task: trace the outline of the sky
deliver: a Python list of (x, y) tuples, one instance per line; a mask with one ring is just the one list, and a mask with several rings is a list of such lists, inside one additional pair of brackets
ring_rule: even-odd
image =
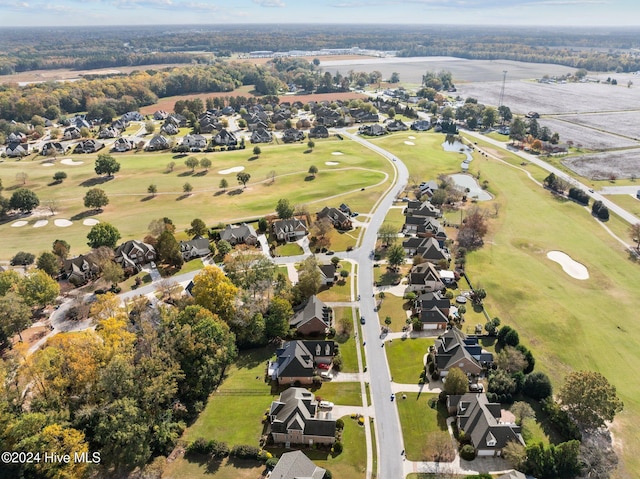
[(0, 24), (4, 26), (72, 26), (105, 25), (274, 23), (323, 23), (434, 24), (580, 26), (640, 26), (640, 2), (634, 0), (249, 0), (0, 0)]

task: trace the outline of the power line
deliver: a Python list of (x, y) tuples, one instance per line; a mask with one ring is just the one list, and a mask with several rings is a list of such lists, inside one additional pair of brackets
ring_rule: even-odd
[(499, 107), (503, 106), (504, 95), (506, 80), (507, 72), (505, 69), (503, 72), (503, 80), (500, 94), (499, 101)]

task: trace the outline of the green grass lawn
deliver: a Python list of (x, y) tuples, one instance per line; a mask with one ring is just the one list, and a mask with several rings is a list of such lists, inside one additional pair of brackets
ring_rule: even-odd
[(345, 280), (339, 276), (340, 271), (345, 270), (351, 273), (352, 268), (352, 264), (347, 261), (341, 261), (341, 267), (336, 271), (338, 271), (339, 280), (329, 287), (323, 287), (324, 289), (319, 292), (317, 296), (323, 301), (328, 302), (332, 302), (351, 301), (351, 282), (353, 279), (351, 274)]
[[(632, 214), (640, 217), (640, 200), (637, 199), (635, 195), (607, 195), (606, 198), (616, 204), (620, 206)], [(628, 240), (629, 243), (628, 234), (627, 237), (623, 237), (623, 239)]]
[[(407, 460), (416, 461), (431, 461), (435, 458), (439, 445), (452, 444), (446, 425), (447, 412), (445, 407), (437, 402), (437, 394), (400, 393), (395, 396), (402, 428)], [(435, 402), (435, 409), (429, 406)], [(406, 400), (402, 398), (403, 394), (407, 396)]]
[(352, 308), (344, 307), (337, 307), (332, 309), (334, 310), (334, 317), (335, 327), (338, 333), (334, 339), (339, 344), (340, 352), (342, 359), (342, 372), (358, 372), (357, 349), (353, 327), (346, 330), (343, 329), (342, 324), (353, 324)]
[(348, 231), (340, 231), (333, 229), (329, 232), (331, 233), (327, 236), (330, 240), (330, 244), (329, 249), (336, 251), (346, 251), (350, 247), (355, 248), (361, 228), (354, 228)]
[(337, 405), (354, 406), (362, 407), (362, 398), (360, 386), (360, 383), (352, 382), (344, 382), (336, 383), (329, 381), (324, 381), (319, 388), (311, 387), (310, 390), (313, 391), (316, 397), (321, 397), (321, 399), (330, 401)]
[(208, 461), (204, 458), (192, 457), (185, 458), (181, 457), (172, 462), (166, 464), (162, 478), (165, 479), (206, 479), (215, 476), (216, 479), (255, 479), (262, 476), (265, 469), (264, 464), (258, 461), (244, 460), (240, 460), (232, 458), (226, 458), (221, 461)]
[(384, 321), (387, 316), (391, 317), (392, 322), (389, 327), (392, 332), (400, 332), (405, 325), (407, 317), (406, 312), (410, 307), (410, 303), (403, 299), (394, 295), (387, 293), (382, 301), (382, 304), (378, 312), (381, 327), (385, 325)]
[(280, 245), (276, 247), (276, 254), (279, 256), (295, 256), (303, 254), (303, 249), (296, 243), (285, 243), (287, 244)]
[(424, 357), (428, 350), (429, 346), (434, 345), (434, 340), (429, 338), (418, 338), (412, 339), (396, 340), (392, 342), (387, 341), (385, 344), (386, 352), (391, 374), (394, 382), (405, 384), (418, 384), (420, 376), (423, 371)]
[[(20, 171), (28, 174), (26, 186), (37, 194), (43, 207), (53, 201), (58, 205), (55, 219), (72, 219), (73, 225), (65, 228), (54, 226), (52, 219), (46, 227), (33, 228), (37, 215), (27, 219), (30, 225), (11, 229), (10, 223), (0, 224), (0, 233), (4, 239), (0, 252), (0, 257), (8, 259), (28, 243), (30, 251), (36, 254), (49, 249), (55, 239), (62, 238), (71, 244), (71, 255), (87, 252), (86, 235), (91, 227), (81, 224), (88, 213), (83, 204), (83, 197), (89, 188), (98, 187), (105, 191), (110, 201), (102, 213), (90, 216), (115, 225), (124, 239), (143, 239), (151, 220), (169, 215), (179, 232), (185, 230), (194, 218), (202, 218), (208, 225), (261, 216), (274, 210), (277, 200), (284, 196), (294, 204), (307, 204), (312, 212), (323, 207), (328, 196), (341, 195), (332, 202), (345, 201), (360, 211), (368, 211), (392, 180), (384, 175), (393, 171), (387, 160), (355, 142), (332, 139), (318, 143), (312, 154), (305, 154), (306, 145), (265, 145), (258, 160), (250, 160), (252, 153), (247, 150), (196, 154), (197, 158), (207, 157), (214, 163), (208, 172), (196, 170), (194, 174), (184, 164), (185, 158), (171, 153), (134, 152), (114, 155), (122, 167), (113, 179), (98, 178), (94, 171), (95, 155), (74, 155), (72, 159), (83, 164), (73, 166), (60, 164), (60, 157), (54, 167), (42, 167), (42, 158), (4, 161), (0, 165), (0, 175), (4, 180), (5, 196), (20, 186), (13, 180)], [(246, 188), (239, 186), (233, 173), (224, 175), (218, 172), (241, 165), (252, 176)], [(311, 162), (319, 167), (320, 172), (314, 181), (304, 181)], [(63, 171), (69, 175), (63, 183), (52, 185), (52, 176), (57, 171)], [(224, 193), (218, 188), (221, 178), (226, 178), (230, 186)], [(154, 198), (147, 194), (147, 187), (153, 183), (159, 191)], [(183, 195), (183, 185), (188, 182), (194, 187), (190, 196)], [(271, 184), (267, 179), (269, 171), (276, 171), (275, 183)], [(337, 161), (339, 165), (325, 166), (324, 161)], [(170, 173), (166, 166), (175, 161), (175, 168)], [(338, 150), (344, 153), (339, 158), (330, 154)]]
[(401, 231), (404, 224), (405, 217), (403, 213), (404, 209), (404, 206), (401, 208), (396, 208), (396, 207), (389, 209), (389, 210), (384, 220), (384, 223), (393, 225), (397, 230), (398, 232)]
[[(626, 409), (614, 421), (613, 432), (623, 442), (622, 455), (625, 472), (635, 475), (640, 471), (640, 432), (634, 425), (634, 418), (640, 417), (640, 384), (635, 378), (640, 365), (640, 323), (632, 321), (640, 307), (637, 287), (640, 283), (640, 269), (629, 260), (622, 247), (591, 217), (590, 213), (572, 202), (556, 199), (517, 170), (492, 160), (480, 159), (477, 167), (481, 169), (483, 178), (488, 179), (502, 206), (496, 218), (491, 218), (489, 232), (484, 247), (468, 256), (467, 269), (476, 287), (486, 288), (488, 295), (485, 303), (490, 315), (517, 329), (524, 344), (531, 349), (537, 360), (536, 368), (550, 375), (556, 388), (560, 387), (564, 376), (570, 371), (583, 369), (602, 372), (616, 387)], [(551, 250), (563, 251), (587, 267), (591, 278), (583, 282), (566, 275), (559, 265), (547, 259), (545, 254)], [(525, 169), (540, 181), (548, 174), (530, 164)], [(410, 172), (419, 173), (426, 168), (411, 159)], [(508, 153), (499, 153), (518, 167), (522, 160)], [(407, 148), (401, 146), (391, 151), (403, 158)]]
[(190, 442), (200, 437), (222, 441), (226, 441), (230, 447), (237, 444), (249, 444), (257, 446), (263, 430), (262, 418), (272, 401), (278, 397), (271, 394), (271, 386), (264, 381), (266, 361), (273, 356), (274, 348), (269, 347), (241, 352), (237, 360), (227, 371), (227, 377), (218, 390), (211, 395), (205, 408), (193, 425), (188, 428), (183, 435), (183, 439)]

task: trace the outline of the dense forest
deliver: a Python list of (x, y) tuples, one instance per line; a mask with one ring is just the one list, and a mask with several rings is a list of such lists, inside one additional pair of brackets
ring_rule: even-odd
[(64, 28), (0, 28), (0, 75), (37, 69), (74, 68), (82, 69), (165, 63), (203, 63), (215, 56), (227, 56), (232, 52), (245, 53), (256, 49), (278, 51), (357, 47), (386, 51), (396, 51), (399, 56), (448, 55), (474, 59), (505, 59), (560, 64), (596, 71), (640, 71), (640, 58), (635, 50), (640, 46), (640, 37), (637, 30), (628, 28), (612, 29), (550, 28), (445, 26), (441, 25), (411, 26), (331, 25), (277, 25), (212, 25), (206, 26), (163, 26)]

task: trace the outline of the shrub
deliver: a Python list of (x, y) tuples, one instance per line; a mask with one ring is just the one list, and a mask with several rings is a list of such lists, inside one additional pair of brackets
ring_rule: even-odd
[(475, 450), (473, 446), (469, 444), (465, 444), (461, 449), (460, 452), (460, 457), (465, 460), (470, 461), (475, 459)]
[(560, 406), (555, 402), (551, 396), (550, 396), (540, 402), (544, 412), (547, 413), (550, 421), (563, 436), (568, 440), (581, 440), (582, 438), (580, 431), (574, 421), (570, 417), (566, 411), (562, 410)]
[(522, 390), (523, 394), (533, 399), (541, 400), (551, 396), (553, 390), (551, 382), (548, 376), (541, 372), (534, 372), (527, 375), (524, 382)]
[(186, 451), (187, 454), (201, 454), (205, 455), (210, 453), (209, 444), (207, 440), (203, 437), (199, 437), (194, 441), (187, 446)]
[(270, 452), (263, 450), (261, 450), (258, 455), (258, 460), (264, 461), (266, 463), (268, 460), (273, 458), (273, 456)]
[(341, 430), (344, 428), (344, 423), (343, 419), (340, 418), (336, 420), (336, 429)]
[(35, 259), (35, 255), (31, 253), (20, 251), (12, 258), (10, 263), (12, 266), (21, 265), (30, 265), (34, 263)]
[(358, 424), (362, 426), (363, 424), (364, 426), (364, 417), (362, 416), (358, 418)]
[(343, 445), (341, 441), (336, 441), (333, 446), (331, 451), (337, 455), (342, 453), (343, 449)]
[(257, 459), (260, 452), (258, 448), (250, 445), (235, 445), (231, 450), (231, 456), (241, 459)]

